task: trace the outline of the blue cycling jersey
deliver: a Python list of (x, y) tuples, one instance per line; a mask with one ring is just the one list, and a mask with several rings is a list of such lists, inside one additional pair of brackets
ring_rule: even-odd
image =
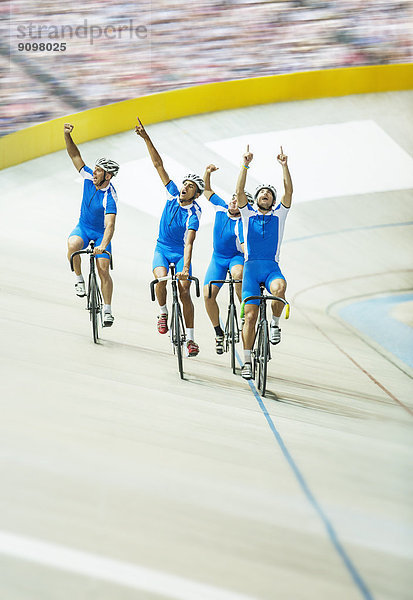
[(284, 231), (285, 222), (289, 209), (280, 203), (278, 206), (272, 208), (269, 213), (263, 214), (253, 208), (248, 204), (244, 207), (240, 209), (243, 225), (245, 244), (244, 243), (245, 261), (252, 260), (272, 260), (279, 261), (280, 248)]
[(230, 258), (238, 254), (243, 254), (241, 245), (244, 241), (242, 222), (240, 217), (233, 217), (228, 212), (228, 205), (215, 192), (209, 199), (214, 208), (216, 213), (213, 232), (213, 245), (214, 253), (218, 254), (223, 257)]
[(179, 202), (179, 190), (174, 182), (170, 181), (166, 186), (167, 194), (167, 200), (160, 221), (158, 237), (158, 243), (173, 249), (183, 249), (185, 244), (186, 238), (189, 230), (193, 230), (197, 231), (199, 227), (199, 222), (201, 215), (201, 209), (195, 200), (188, 206), (181, 206)]
[(79, 170), (84, 179), (83, 195), (81, 207), (79, 223), (95, 232), (101, 232), (105, 230), (104, 219), (106, 214), (117, 214), (117, 197), (115, 189), (111, 183), (104, 189), (98, 190), (93, 183), (93, 170), (85, 165)]

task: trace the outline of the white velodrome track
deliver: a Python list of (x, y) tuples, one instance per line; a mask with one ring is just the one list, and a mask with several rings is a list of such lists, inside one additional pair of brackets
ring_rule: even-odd
[[(356, 300), (407, 293), (394, 309), (390, 322), (412, 323), (413, 121), (413, 93), (403, 92), (263, 106), (183, 119), (148, 127), (171, 178), (179, 180), (187, 170), (202, 173), (206, 163), (215, 162), (221, 169), (213, 176), (216, 189), (226, 196), (232, 192), (246, 140), (257, 158), (249, 172), (250, 190), (262, 179), (280, 183), (280, 166), (265, 162), (283, 144), (295, 183), (294, 205), (286, 225), (280, 265), (288, 278), (291, 319), (282, 323), (283, 340), (269, 366), (268, 398), (261, 399), (250, 385), (230, 372), (228, 356), (217, 357), (202, 299), (196, 300), (196, 338), (202, 348), (199, 357), (185, 361), (186, 381), (180, 381), (167, 337), (156, 334), (156, 306), (150, 302), (151, 259), (163, 197), (162, 186), (148, 160), (144, 143), (131, 132), (84, 144), (79, 148), (88, 165), (103, 154), (119, 160), (123, 169), (115, 181), (120, 201), (114, 244), (115, 326), (103, 332), (101, 345), (94, 346), (84, 302), (74, 297), (72, 275), (66, 263), (66, 238), (78, 218), (82, 183), (64, 151), (1, 172), (1, 392), (0, 597), (9, 600), (239, 599), (280, 600), (344, 599), (407, 600), (413, 588), (412, 434), (413, 428), (412, 371), (405, 361), (339, 319), (338, 307)], [(204, 199), (204, 224), (197, 235), (193, 272), (202, 280), (211, 255), (211, 214)]]

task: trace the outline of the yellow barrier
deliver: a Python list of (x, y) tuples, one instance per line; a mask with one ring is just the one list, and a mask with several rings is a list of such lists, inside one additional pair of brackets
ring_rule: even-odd
[(365, 93), (370, 93), (413, 89), (413, 63), (385, 65), (314, 71), (213, 83), (155, 94), (87, 110), (30, 127), (0, 138), (0, 159), (1, 169), (65, 148), (62, 131), (64, 122), (71, 122), (76, 125), (76, 144), (132, 129), (135, 124), (136, 115), (140, 115), (146, 125), (192, 115), (261, 104)]

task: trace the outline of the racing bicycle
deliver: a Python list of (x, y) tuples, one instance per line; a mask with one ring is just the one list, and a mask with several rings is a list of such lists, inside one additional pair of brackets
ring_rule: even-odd
[[(184, 379), (183, 364), (183, 349), (186, 339), (185, 327), (178, 295), (178, 282), (179, 280), (175, 271), (175, 264), (171, 263), (169, 266), (170, 270), (170, 275), (155, 279), (150, 284), (152, 302), (155, 301), (155, 285), (161, 281), (170, 281), (172, 289), (172, 312), (170, 326), (170, 336), (174, 354), (177, 354), (178, 365), (178, 369), (181, 379)], [(196, 296), (200, 297), (199, 281), (196, 277), (188, 276), (188, 279), (195, 282), (196, 288)]]
[(218, 283), (229, 285), (229, 301), (227, 314), (227, 318), (224, 331), (224, 338), (225, 342), (224, 347), (225, 352), (230, 351), (230, 359), (232, 371), (235, 375), (236, 370), (235, 366), (236, 362), (236, 351), (235, 344), (240, 340), (240, 331), (238, 323), (236, 306), (234, 299), (234, 284), (243, 282), (240, 280), (234, 280), (229, 269), (225, 280), (212, 280), (209, 284), (208, 293), (208, 297), (211, 298), (212, 285)]
[(288, 319), (290, 312), (290, 305), (286, 300), (280, 297), (265, 294), (265, 287), (264, 283), (260, 283), (260, 296), (248, 296), (242, 303), (241, 308), (241, 318), (244, 318), (245, 305), (248, 301), (256, 299), (260, 301), (259, 306), (259, 310), (258, 323), (255, 335), (253, 347), (251, 354), (252, 370), (252, 377), (254, 380), (258, 371), (258, 379), (257, 386), (263, 397), (265, 396), (267, 379), (267, 370), (268, 362), (271, 358), (269, 335), (269, 328), (266, 313), (266, 302), (275, 300), (283, 303), (286, 308), (285, 318)]
[[(70, 258), (70, 263), (72, 271), (74, 271), (73, 262), (73, 258), (77, 255), (86, 254), (90, 254), (90, 266), (87, 290), (87, 310), (89, 311), (92, 328), (93, 339), (94, 343), (98, 343), (99, 335), (99, 321), (102, 328), (103, 326), (103, 319), (102, 315), (103, 301), (96, 274), (96, 256), (94, 252), (95, 243), (92, 239), (87, 249), (77, 251), (72, 254)], [(113, 269), (112, 255), (108, 251), (104, 250), (103, 252), (109, 256), (110, 262), (110, 268)]]

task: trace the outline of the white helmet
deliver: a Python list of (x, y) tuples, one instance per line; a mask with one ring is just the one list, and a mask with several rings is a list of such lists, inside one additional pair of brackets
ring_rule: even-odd
[(114, 161), (110, 159), (105, 158), (101, 158), (96, 161), (95, 165), (100, 167), (105, 171), (109, 173), (113, 176), (116, 176), (119, 170), (119, 164)]
[[(247, 198), (247, 202), (252, 205), (254, 204), (254, 199), (251, 193), (244, 191), (245, 194)], [(235, 192), (232, 196), (232, 200), (236, 199), (237, 198), (237, 194)]]
[(204, 180), (199, 176), (195, 174), (189, 174), (184, 177), (183, 182), (188, 181), (195, 183), (201, 195), (204, 192), (205, 188)]
[(256, 200), (260, 191), (263, 189), (268, 189), (272, 192), (273, 198), (273, 204), (275, 204), (277, 196), (277, 192), (275, 188), (275, 187), (270, 184), (260, 184), (256, 189), (254, 195), (254, 199)]
[(245, 194), (247, 198), (248, 203), (252, 205), (254, 204), (254, 198), (251, 193), (250, 193), (246, 191), (245, 190)]

